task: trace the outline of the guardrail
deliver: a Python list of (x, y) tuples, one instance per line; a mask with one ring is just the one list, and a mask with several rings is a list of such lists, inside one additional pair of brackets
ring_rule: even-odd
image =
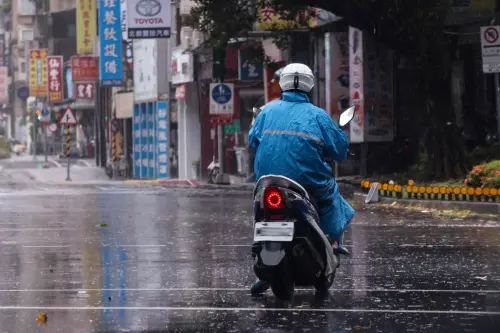
[[(404, 185), (384, 183), (379, 183), (378, 186), (379, 196), (405, 199), (428, 200), (472, 201), (477, 202), (483, 202), (500, 203), (500, 188), (476, 188), (463, 186), (463, 187), (430, 186), (420, 185)], [(363, 191), (368, 192), (374, 182), (367, 180), (362, 180), (360, 184)]]

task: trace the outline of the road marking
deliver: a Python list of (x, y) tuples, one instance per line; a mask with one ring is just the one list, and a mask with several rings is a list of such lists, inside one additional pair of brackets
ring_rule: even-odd
[(327, 309), (303, 308), (274, 308), (248, 307), (244, 308), (228, 307), (158, 307), (136, 306), (125, 307), (107, 306), (87, 306), (83, 307), (73, 306), (66, 307), (60, 306), (47, 306), (42, 305), (38, 306), (0, 306), (0, 310), (48, 310), (71, 311), (94, 310), (124, 310), (147, 311), (199, 311), (234, 312), (304, 312), (309, 313), (313, 312), (322, 313), (338, 313), (342, 312), (359, 313), (395, 313), (418, 314), (455, 314), (478, 315), (500, 315), (500, 311), (466, 311), (444, 310), (420, 310), (398, 309), (391, 310), (375, 309), (354, 308), (348, 309), (339, 308)]
[(101, 245), (104, 247), (165, 247), (168, 245), (143, 245), (137, 244), (139, 245), (135, 245), (131, 244), (133, 245)]
[(26, 248), (67, 248), (72, 246), (70, 245), (24, 245), (21, 247)]
[[(250, 287), (244, 288), (215, 288), (203, 287), (185, 288), (179, 287), (181, 288), (130, 288), (90, 289), (77, 288), (69, 289), (0, 289), (0, 291), (5, 293), (10, 292), (79, 292), (83, 291), (88, 292), (103, 291), (101, 292), (116, 291), (152, 291), (156, 292), (161, 291), (230, 291), (228, 292), (237, 291), (242, 291), (249, 292)], [(500, 290), (451, 290), (429, 289), (347, 289), (330, 289), (331, 292), (376, 292), (399, 293), (466, 293), (489, 294), (495, 294), (500, 293)], [(314, 288), (297, 288), (296, 291), (314, 291)]]
[(59, 164), (59, 162), (55, 160), (51, 160), (51, 162), (52, 162), (59, 168), (63, 167), (62, 166), (60, 162)]

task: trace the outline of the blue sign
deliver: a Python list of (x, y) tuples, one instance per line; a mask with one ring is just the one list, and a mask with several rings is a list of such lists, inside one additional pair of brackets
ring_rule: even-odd
[(29, 97), (30, 93), (30, 91), (28, 87), (21, 87), (20, 89), (19, 87), (17, 94), (20, 99), (24, 101), (25, 100)]
[(148, 158), (148, 140), (147, 117), (147, 104), (143, 102), (140, 106), (141, 118), (141, 175), (140, 177), (144, 179), (148, 177), (148, 165), (149, 167)]
[(123, 86), (122, 47), (122, 36), (120, 19), (121, 15), (120, 8), (120, 1), (115, 1), (99, 0), (99, 31), (100, 53), (100, 68), (99, 72), (100, 78), (100, 83), (102, 87)]
[(43, 117), (47, 117), (49, 115), (50, 111), (46, 108), (42, 108), (41, 110), (41, 114)]
[(258, 63), (252, 61), (252, 55), (248, 52), (243, 51), (245, 50), (240, 50), (239, 55), (239, 79), (243, 81), (263, 81), (264, 77), (264, 68), (262, 62)]
[(156, 155), (155, 138), (156, 134), (155, 129), (155, 124), (156, 122), (154, 108), (155, 110), (156, 103), (147, 103), (147, 117), (148, 139), (148, 178), (152, 179), (156, 178), (156, 163), (155, 159)]
[(169, 120), (168, 105), (167, 101), (158, 101), (157, 104), (157, 151), (158, 179), (165, 179), (169, 178), (169, 139), (168, 141)]
[(72, 75), (72, 71), (71, 67), (68, 67), (66, 70), (66, 84), (67, 98), (71, 99), (72, 97), (73, 99), (73, 88)]
[(225, 84), (222, 84), (222, 83), (215, 86), (212, 91), (212, 97), (215, 102), (219, 104), (224, 104), (228, 103), (231, 99), (232, 97), (232, 93), (230, 88)]
[(133, 143), (134, 165), (134, 178), (140, 178), (141, 176), (142, 159), (141, 158), (142, 149), (141, 144), (141, 120), (140, 105), (134, 105), (133, 122)]

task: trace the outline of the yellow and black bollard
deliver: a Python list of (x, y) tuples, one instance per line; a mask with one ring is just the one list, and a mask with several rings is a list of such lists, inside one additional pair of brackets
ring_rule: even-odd
[(66, 138), (65, 150), (65, 154), (68, 160), (67, 161), (67, 176), (66, 181), (71, 181), (70, 174), (70, 163), (71, 145), (70, 147), (71, 135), (70, 128), (68, 125), (65, 129)]
[(116, 138), (117, 134), (117, 132), (113, 132), (111, 140), (111, 149), (112, 161), (114, 162), (118, 159), (116, 146), (117, 146)]

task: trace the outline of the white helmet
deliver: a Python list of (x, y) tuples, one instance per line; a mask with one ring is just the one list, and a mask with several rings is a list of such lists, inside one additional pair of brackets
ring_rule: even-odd
[(312, 70), (307, 66), (303, 64), (299, 63), (292, 63), (283, 68), (280, 75), (280, 79), (279, 83), (282, 91), (295, 90), (300, 90), (309, 93), (313, 89), (314, 85), (314, 76)]

